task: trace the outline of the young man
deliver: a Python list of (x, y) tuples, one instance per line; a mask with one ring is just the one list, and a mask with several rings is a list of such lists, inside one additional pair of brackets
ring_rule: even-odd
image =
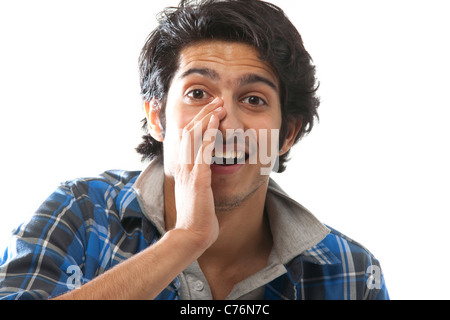
[(318, 105), (314, 68), (297, 31), (279, 8), (258, 0), (228, 0), (218, 1), (182, 2), (179, 7), (166, 10), (143, 48), (140, 59), (141, 87), (146, 111), (145, 128), (149, 131), (137, 150), (152, 162), (144, 172), (107, 171), (98, 178), (82, 179), (67, 182), (45, 201), (31, 220), (16, 230), (10, 245), (0, 260), (0, 296), (7, 299), (51, 298), (66, 299), (387, 299), (388, 295), (378, 261), (362, 246), (336, 231), (323, 225), (313, 215), (283, 192), (269, 177), (270, 170), (283, 172), (290, 148), (312, 128)]

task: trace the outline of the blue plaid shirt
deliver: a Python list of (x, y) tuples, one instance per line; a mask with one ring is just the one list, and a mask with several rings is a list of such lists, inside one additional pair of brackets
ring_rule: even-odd
[[(134, 185), (141, 172), (109, 171), (96, 178), (78, 179), (64, 183), (44, 202), (30, 220), (14, 230), (9, 244), (0, 257), (0, 299), (46, 299), (60, 295), (87, 282), (156, 242), (161, 236), (161, 232), (144, 214)], [(330, 227), (329, 232), (323, 239), (284, 263), (286, 272), (264, 285), (264, 299), (388, 299), (388, 294), (379, 263), (367, 249)], [(178, 276), (156, 299), (180, 299), (180, 282)]]

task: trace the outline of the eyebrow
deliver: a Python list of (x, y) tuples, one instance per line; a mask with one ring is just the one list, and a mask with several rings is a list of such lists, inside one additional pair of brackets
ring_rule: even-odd
[(192, 74), (198, 74), (211, 78), (212, 80), (216, 80), (220, 79), (220, 78), (219, 74), (215, 71), (211, 69), (207, 68), (191, 68), (183, 73), (180, 78), (184, 78)]
[(255, 83), (261, 82), (266, 84), (276, 91), (278, 91), (278, 89), (276, 85), (270, 80), (264, 77), (254, 74), (249, 74), (245, 75), (239, 79), (239, 85), (242, 86), (243, 86)]
[[(237, 81), (239, 86), (243, 86), (251, 84), (260, 82), (265, 84), (269, 86), (276, 91), (278, 91), (278, 87), (275, 83), (268, 79), (259, 75), (250, 73), (252, 74), (247, 74), (243, 76)], [(180, 78), (184, 78), (188, 76), (193, 74), (197, 74), (208, 77), (213, 80), (219, 80), (220, 76), (215, 70), (207, 68), (191, 68), (183, 73)]]

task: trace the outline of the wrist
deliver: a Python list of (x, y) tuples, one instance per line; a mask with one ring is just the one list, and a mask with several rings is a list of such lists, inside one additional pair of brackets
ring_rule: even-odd
[(186, 252), (189, 252), (192, 257), (192, 255), (198, 257), (212, 245), (216, 239), (208, 235), (205, 235), (198, 233), (182, 228), (174, 228), (166, 233), (164, 237), (170, 238), (172, 242), (173, 241), (179, 246), (185, 248)]

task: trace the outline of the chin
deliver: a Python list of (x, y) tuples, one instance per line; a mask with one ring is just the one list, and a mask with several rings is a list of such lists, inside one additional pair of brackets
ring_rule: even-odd
[[(234, 209), (242, 205), (254, 195), (262, 186), (266, 185), (267, 177), (263, 177), (263, 179), (259, 179), (254, 181), (250, 184), (246, 186), (233, 184), (220, 184), (220, 181), (217, 186), (212, 185), (212, 188), (214, 196), (214, 200), (216, 211), (229, 211)], [(240, 187), (240, 189), (236, 188)]]

